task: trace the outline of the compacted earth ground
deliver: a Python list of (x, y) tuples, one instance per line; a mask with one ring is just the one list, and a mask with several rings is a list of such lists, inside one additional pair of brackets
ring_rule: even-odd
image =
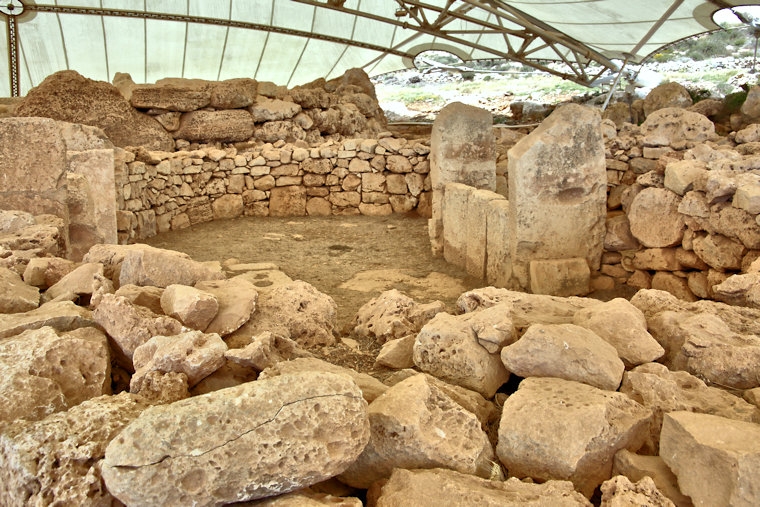
[(368, 216), (290, 217), (244, 217), (199, 224), (187, 229), (162, 233), (144, 242), (153, 246), (184, 252), (197, 261), (226, 261), (233, 259), (240, 263), (273, 263), (290, 278), (307, 282), (334, 299), (338, 307), (338, 330), (342, 338), (349, 339), (321, 351), (330, 362), (366, 372), (374, 370), (373, 362), (380, 345), (353, 336), (351, 323), (360, 307), (384, 291), (395, 288), (421, 303), (439, 300), (446, 304), (447, 311), (454, 314), (456, 300), (462, 292), (483, 286), (483, 281), (467, 275), (462, 269), (449, 264), (441, 257), (433, 257), (428, 236), (427, 219), (414, 213), (378, 217)]

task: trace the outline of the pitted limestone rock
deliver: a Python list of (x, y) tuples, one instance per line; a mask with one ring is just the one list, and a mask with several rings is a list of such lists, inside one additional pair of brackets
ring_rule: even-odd
[(126, 504), (160, 505), (221, 504), (264, 498), (306, 487), (341, 473), (361, 453), (369, 438), (367, 407), (357, 386), (345, 376), (319, 372), (302, 372), (249, 383), (146, 410), (123, 430), (108, 446), (101, 470), (109, 491)]
[(218, 302), (218, 312), (205, 329), (206, 333), (217, 333), (222, 336), (226, 336), (232, 333), (248, 322), (255, 310), (258, 299), (258, 293), (255, 286), (247, 280), (240, 278), (235, 279), (203, 281), (196, 284), (194, 288), (212, 295)]
[(361, 336), (373, 338), (380, 343), (417, 333), (434, 315), (444, 310), (444, 304), (438, 300), (427, 304), (420, 304), (396, 289), (384, 292), (361, 307), (357, 313), (353, 322), (354, 332)]
[(216, 316), (219, 309), (219, 304), (217, 299), (214, 295), (189, 286), (173, 284), (167, 287), (160, 296), (161, 308), (165, 314), (178, 320), (186, 326), (203, 332)]

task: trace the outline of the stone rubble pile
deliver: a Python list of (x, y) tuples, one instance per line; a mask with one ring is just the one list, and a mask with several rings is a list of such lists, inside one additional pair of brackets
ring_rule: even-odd
[[(396, 372), (381, 379), (318, 359), (321, 348), (337, 342), (335, 301), (305, 282), (293, 281), (269, 264), (200, 263), (177, 252), (140, 245), (95, 245), (79, 264), (64, 260), (43, 249), (22, 250), (17, 245), (0, 270), (0, 294), (4, 295), (0, 324), (0, 497), (2, 505), (108, 505), (220, 505), (258, 500), (264, 505), (363, 505), (434, 505), (443, 503), (501, 505), (589, 505), (593, 495), (604, 505), (755, 505), (759, 499), (755, 491), (760, 430), (760, 310), (710, 301), (687, 302), (661, 290), (641, 289), (631, 301), (536, 295), (489, 287), (461, 294), (457, 315), (448, 314), (440, 302), (420, 304), (397, 290), (386, 291), (363, 306), (354, 319), (354, 334), (384, 346), (376, 361)], [(3, 237), (16, 237), (45, 219), (20, 212), (2, 211)]]

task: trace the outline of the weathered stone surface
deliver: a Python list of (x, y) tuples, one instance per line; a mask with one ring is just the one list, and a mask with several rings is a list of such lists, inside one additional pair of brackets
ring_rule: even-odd
[(123, 296), (130, 302), (135, 305), (146, 307), (154, 313), (159, 315), (165, 313), (161, 305), (161, 299), (164, 289), (158, 287), (148, 286), (139, 286), (131, 284), (127, 284), (120, 287), (113, 293), (117, 296)]
[(209, 106), (219, 109), (237, 109), (250, 106), (256, 100), (258, 84), (256, 80), (248, 78), (236, 78), (213, 83), (211, 89)]
[(247, 110), (236, 109), (232, 110), (207, 111), (197, 110), (183, 114), (180, 123), (180, 128), (172, 132), (173, 138), (201, 142), (237, 142), (244, 141), (252, 137), (254, 133), (254, 123), (251, 115)]
[(697, 160), (685, 160), (670, 163), (665, 167), (664, 182), (665, 188), (681, 196), (693, 189), (697, 181), (704, 180), (707, 176), (707, 169), (705, 163)]
[(108, 83), (87, 79), (73, 70), (57, 72), (49, 76), (38, 86), (28, 92), (23, 102), (15, 110), (15, 116), (46, 117), (61, 121), (95, 126), (101, 128), (112, 142), (118, 147), (133, 146), (142, 146), (154, 150), (172, 151), (174, 147), (172, 139), (156, 121), (148, 116), (134, 111), (115, 87)]
[(611, 301), (577, 311), (573, 319), (573, 323), (592, 331), (615, 348), (620, 359), (628, 366), (651, 362), (661, 357), (665, 352), (662, 347), (647, 330), (647, 323), (644, 314), (627, 300), (620, 298), (616, 298)]
[(716, 133), (714, 125), (706, 116), (680, 108), (666, 107), (652, 112), (641, 125), (641, 132), (644, 136), (643, 141), (644, 145), (653, 147), (674, 145), (676, 146), (704, 142)]
[(98, 263), (84, 263), (66, 275), (54, 285), (46, 291), (45, 296), (46, 300), (51, 300), (66, 294), (73, 294), (77, 296), (85, 296), (88, 300), (99, 286), (100, 282), (97, 278), (98, 276), (103, 277), (104, 273), (104, 268), (102, 264)]
[(308, 357), (309, 358), (297, 358), (289, 361), (277, 362), (263, 371), (259, 377), (260, 379), (264, 379), (276, 376), (287, 375), (293, 373), (310, 371), (323, 372), (345, 375), (351, 378), (361, 390), (364, 398), (369, 404), (386, 391), (389, 388), (381, 382), (370, 375), (329, 363), (320, 359)]
[(667, 107), (678, 108), (687, 108), (693, 104), (692, 99), (687, 89), (682, 85), (676, 82), (662, 83), (649, 92), (644, 100), (644, 112), (647, 117), (656, 111)]
[(529, 327), (517, 342), (501, 349), (501, 359), (507, 370), (521, 377), (553, 377), (585, 383), (601, 389), (615, 391), (620, 384), (625, 367), (614, 347), (590, 330), (573, 324), (558, 324), (552, 325), (536, 324)]
[(760, 425), (710, 415), (678, 411), (665, 415), (661, 437), (660, 455), (677, 477), (682, 492), (691, 497), (695, 505), (714, 505), (755, 506), (760, 499), (757, 489), (760, 471), (757, 465), (760, 460)]
[(627, 216), (623, 214), (608, 218), (606, 222), (606, 232), (604, 242), (604, 249), (607, 251), (617, 251), (634, 250), (639, 247), (639, 242), (632, 234), (630, 228), (630, 223)]
[(379, 343), (417, 333), (424, 325), (438, 313), (444, 311), (445, 307), (443, 303), (439, 301), (423, 304), (418, 303), (396, 289), (391, 289), (372, 299), (361, 307), (354, 318), (353, 325), (354, 333), (361, 336), (375, 339)]
[(145, 307), (133, 305), (126, 297), (107, 294), (102, 298), (100, 303), (91, 316), (106, 332), (112, 340), (111, 344), (117, 359), (122, 366), (130, 370), (135, 369), (132, 360), (135, 349), (156, 335), (168, 336), (180, 334), (182, 326), (180, 322), (168, 316), (158, 316)]
[(488, 477), (491, 469), (490, 461), (494, 459), (493, 449), (476, 416), (457, 403), (423, 375), (415, 375), (393, 386), (368, 406), (371, 436), (365, 449), (355, 462), (340, 476), (340, 480), (354, 487), (367, 488), (376, 480), (389, 477), (394, 468), (448, 468), (464, 473)]
[(218, 310), (214, 318), (204, 330), (208, 333), (217, 333), (222, 336), (227, 336), (235, 331), (248, 321), (255, 310), (258, 299), (258, 292), (253, 284), (242, 278), (234, 278), (229, 280), (203, 281), (196, 284), (195, 288), (214, 296), (218, 303)]
[(685, 301), (696, 301), (697, 297), (694, 295), (689, 287), (687, 279), (674, 273), (662, 272), (658, 272), (651, 278), (651, 288), (653, 289), (666, 291)]
[(91, 327), (60, 333), (49, 327), (26, 331), (18, 335), (0, 341), (0, 421), (13, 421), (17, 419), (39, 420), (52, 413), (65, 410), (87, 399), (111, 393), (110, 362), (107, 340), (103, 333)]
[(310, 284), (302, 281), (292, 281), (278, 286), (267, 292), (260, 295), (256, 310), (249, 320), (238, 332), (252, 336), (267, 331), (294, 339), (300, 346), (307, 347), (332, 344), (336, 340), (332, 333), (337, 324), (337, 306), (332, 298), (320, 292)]
[(670, 247), (679, 244), (683, 238), (685, 227), (684, 219), (678, 212), (680, 197), (669, 190), (657, 188), (646, 188), (636, 195), (631, 205), (628, 215), (631, 232), (636, 239), (643, 245), (650, 248)]
[(150, 505), (221, 504), (273, 496), (311, 485), (340, 473), (359, 455), (369, 439), (367, 407), (357, 386), (345, 376), (318, 372), (304, 372), (253, 382), (176, 402), (170, 405), (151, 407), (125, 428), (108, 446), (101, 471), (109, 491), (125, 503)]
[(303, 357), (312, 357), (312, 355), (300, 348), (296, 342), (288, 338), (268, 332), (251, 337), (251, 342), (243, 348), (228, 349), (224, 354), (225, 358), (241, 366), (252, 368), (259, 372), (280, 362)]
[(30, 213), (19, 210), (0, 210), (0, 233), (4, 234), (15, 233), (26, 227), (35, 225), (36, 223), (34, 216)]
[(560, 296), (582, 296), (590, 293), (590, 271), (586, 258), (569, 258), (567, 259), (533, 260), (529, 265), (530, 289), (532, 293)]
[(244, 209), (243, 199), (241, 195), (237, 194), (225, 194), (212, 202), (211, 204), (214, 220), (229, 219), (238, 217), (243, 215)]
[(0, 314), (0, 339), (19, 334), (26, 330), (37, 329), (46, 326), (51, 327), (58, 331), (70, 331), (82, 327), (92, 327), (96, 325), (92, 317), (92, 313), (85, 308), (80, 307), (69, 301), (45, 303), (38, 308), (24, 313), (12, 314)]
[(457, 307), (460, 312), (467, 313), (494, 306), (503, 303), (509, 303), (511, 307), (508, 314), (511, 318), (515, 327), (527, 327), (535, 323), (551, 324), (572, 323), (575, 313), (581, 309), (600, 304), (599, 300), (589, 298), (573, 297), (566, 298), (554, 296), (529, 294), (511, 290), (487, 287), (463, 293), (457, 300)]
[(623, 383), (619, 390), (653, 411), (650, 435), (646, 447), (651, 453), (657, 453), (663, 416), (665, 413), (682, 410), (698, 413), (705, 413), (748, 422), (760, 422), (760, 411), (753, 405), (719, 388), (709, 387), (700, 379), (684, 371), (670, 371), (663, 365), (656, 363), (642, 365), (624, 374)]
[(509, 223), (510, 203), (505, 200), (497, 200), (489, 203), (486, 219), (486, 228), (487, 232), (486, 243), (486, 282), (496, 287), (506, 287), (510, 283), (512, 266), (510, 254), (511, 248), (509, 237)]
[(134, 350), (133, 361), (135, 372), (130, 381), (130, 392), (137, 393), (141, 392), (146, 375), (151, 371), (184, 373), (187, 378), (188, 387), (192, 388), (204, 378), (219, 368), (224, 364), (224, 356), (227, 346), (218, 334), (205, 334), (200, 331), (189, 331), (173, 336), (154, 336)]
[[(444, 185), (441, 208), (441, 215), (443, 230), (443, 257), (449, 263), (463, 268), (467, 262), (467, 252), (469, 237), (467, 229), (464, 225), (470, 212), (469, 201), (476, 188), (462, 183), (450, 182)], [(485, 244), (480, 246), (485, 250)]]
[(612, 460), (616, 452), (624, 448), (634, 451), (640, 447), (646, 436), (651, 412), (623, 394), (598, 389), (581, 383), (553, 378), (527, 378), (521, 382), (519, 389), (504, 402), (496, 454), (513, 476), (547, 480), (554, 479), (571, 480), (578, 491), (589, 497), (596, 487), (611, 476)]
[(160, 305), (163, 313), (180, 321), (183, 325), (203, 332), (216, 316), (219, 309), (218, 299), (212, 294), (189, 286), (173, 284), (168, 286), (160, 296)]
[(307, 196), (305, 188), (297, 185), (291, 185), (289, 186), (276, 187), (271, 189), (269, 211), (271, 216), (303, 216), (307, 214), (306, 210)]
[(730, 304), (735, 305), (746, 306), (751, 308), (760, 309), (760, 273), (756, 272), (731, 276), (719, 284), (712, 286), (712, 294), (715, 299)]
[(415, 366), (413, 358), (413, 350), (416, 337), (413, 333), (406, 336), (389, 340), (384, 343), (375, 360), (375, 364), (394, 369), (398, 369), (411, 368)]
[(133, 107), (147, 109), (157, 109), (173, 111), (192, 111), (209, 106), (211, 93), (211, 82), (199, 80), (175, 78), (161, 79), (155, 84), (136, 85), (132, 88), (130, 100)]
[(453, 316), (444, 312), (438, 314), (423, 327), (418, 334), (413, 349), (413, 361), (423, 371), (443, 380), (475, 391), (487, 398), (492, 397), (498, 388), (508, 380), (509, 374), (499, 358), (499, 350), (516, 339), (516, 333), (509, 312), (509, 305), (499, 305), (479, 311), (459, 316)]
[[(119, 274), (119, 285), (133, 284), (142, 286), (147, 285), (164, 288), (173, 284), (187, 285), (191, 286), (200, 281), (224, 279), (224, 275), (219, 268), (212, 268), (206, 264), (194, 261), (183, 254), (167, 250), (138, 245), (142, 247), (129, 250), (124, 253)], [(92, 254), (92, 249), (88, 255)]]
[(36, 257), (30, 259), (24, 271), (23, 276), (24, 282), (30, 285), (44, 289), (48, 288), (56, 283), (67, 274), (73, 270), (77, 265), (72, 261), (58, 257)]
[(111, 505), (115, 500), (103, 484), (99, 467), (109, 442), (148, 405), (143, 398), (126, 393), (115, 396), (102, 396), (85, 401), (65, 412), (53, 414), (38, 422), (17, 421), (13, 424), (5, 426), (0, 434), (0, 505), (49, 505), (54, 501), (62, 505)]
[(693, 240), (693, 247), (696, 254), (707, 264), (711, 267), (718, 270), (740, 270), (743, 257), (746, 252), (746, 248), (742, 244), (732, 240), (724, 236), (715, 234), (697, 236)]
[(626, 477), (618, 475), (604, 482), (601, 486), (602, 497), (601, 506), (608, 507), (631, 507), (641, 505), (645, 505), (651, 507), (674, 507), (673, 502), (659, 490), (651, 477), (645, 477), (634, 484)]
[(39, 306), (40, 298), (39, 289), (25, 283), (17, 273), (7, 268), (0, 267), (0, 313), (6, 314), (26, 312), (35, 309)]
[(295, 103), (277, 99), (271, 99), (260, 97), (253, 106), (248, 109), (255, 123), (261, 123), (269, 121), (277, 121), (291, 118), (301, 111), (301, 106)]
[(606, 167), (600, 115), (593, 108), (572, 104), (557, 108), (539, 127), (509, 150), (509, 201), (513, 207), (509, 216), (512, 266), (513, 276), (522, 288), (529, 287), (529, 266), (531, 260), (584, 258), (592, 271), (599, 268), (605, 233), (606, 205)]
[(515, 507), (549, 505), (560, 507), (583, 506), (591, 506), (590, 502), (582, 495), (574, 490), (572, 483), (565, 481), (548, 481), (542, 484), (526, 483), (512, 477), (506, 481), (496, 480), (489, 480), (451, 470), (438, 468), (430, 470), (408, 470), (400, 468), (394, 470), (386, 483), (382, 485), (376, 507), (434, 507), (444, 505), (477, 505), (483, 507)]
[[(304, 488), (293, 492), (252, 502), (244, 503), (240, 503), (241, 507), (249, 505), (259, 507), (334, 507), (363, 507), (362, 500), (356, 497), (336, 496), (326, 493), (314, 491), (309, 488)], [(313, 489), (320, 489), (318, 485)]]
[(646, 477), (650, 477), (659, 490), (666, 496), (678, 507), (692, 507), (692, 502), (690, 498), (682, 494), (678, 486), (677, 478), (664, 462), (660, 456), (639, 455), (624, 449), (615, 454), (612, 474), (617, 475), (623, 475), (633, 482), (637, 482)]

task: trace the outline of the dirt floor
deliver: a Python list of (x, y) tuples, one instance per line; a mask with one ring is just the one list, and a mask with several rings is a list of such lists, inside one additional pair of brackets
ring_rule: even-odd
[(321, 352), (331, 362), (372, 373), (374, 360), (379, 345), (361, 340), (353, 336), (351, 323), (360, 307), (385, 290), (395, 288), (421, 303), (439, 300), (445, 303), (449, 312), (454, 313), (456, 300), (462, 292), (485, 285), (483, 281), (469, 276), (463, 270), (432, 256), (426, 219), (414, 214), (381, 217), (353, 216), (267, 218), (251, 217), (217, 221), (196, 225), (188, 229), (163, 233), (144, 242), (154, 246), (184, 252), (197, 261), (224, 261), (233, 258), (242, 263), (273, 262), (290, 278), (306, 281), (334, 299), (338, 307), (338, 328), (342, 337), (357, 340), (354, 347), (339, 345)]

